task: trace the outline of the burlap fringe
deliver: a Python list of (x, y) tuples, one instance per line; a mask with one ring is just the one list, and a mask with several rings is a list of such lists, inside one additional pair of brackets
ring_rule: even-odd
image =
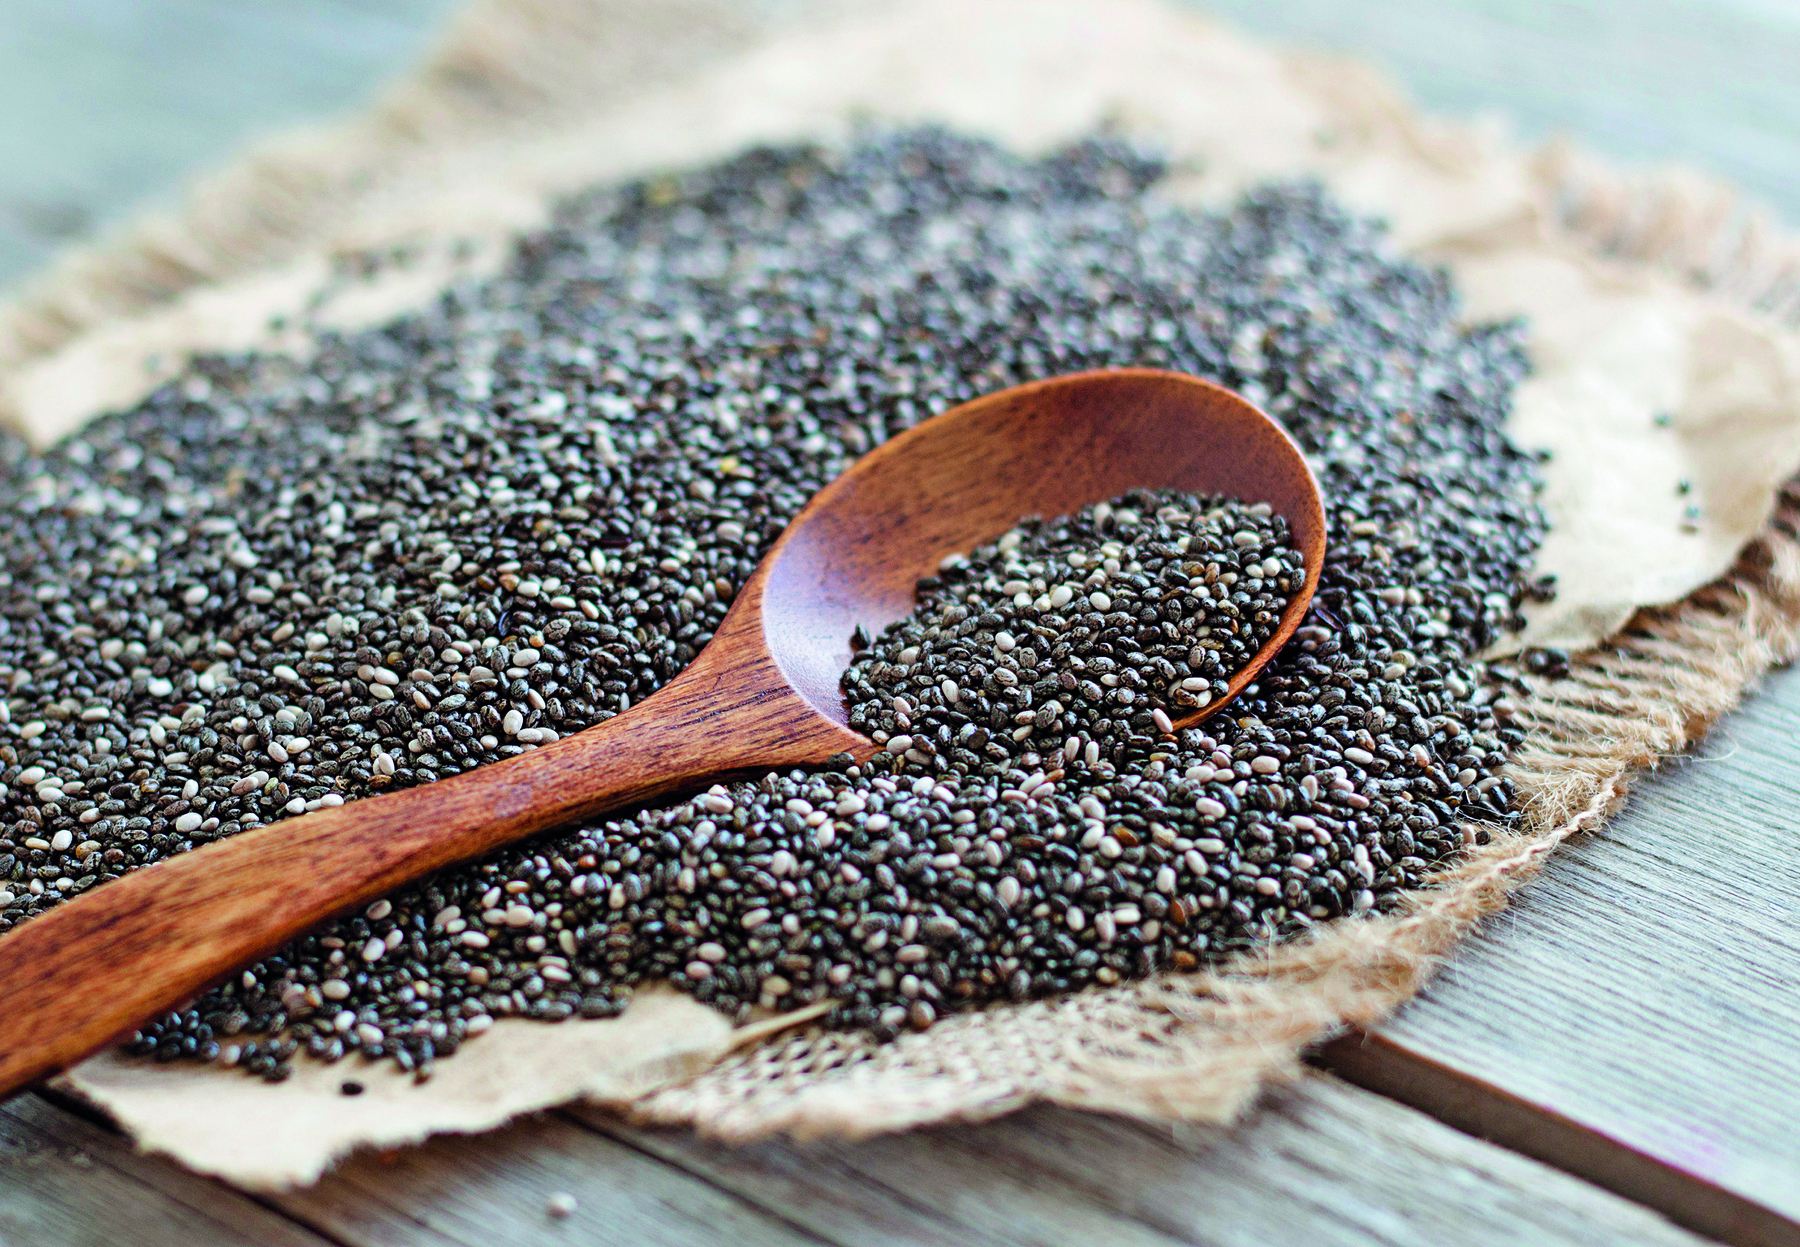
[(1732, 187), (1689, 170), (1669, 169), (1621, 172), (1564, 140), (1545, 144), (1533, 161), (1533, 172), (1546, 195), (1555, 221), (1568, 235), (1604, 257), (1654, 265), (1693, 284), (1791, 325), (1800, 325), (1800, 238), (1784, 231), (1770, 211)]
[[(944, 1019), (930, 1031), (878, 1046), (861, 1036), (811, 1030), (742, 1052), (694, 1080), (638, 1101), (635, 1115), (740, 1140), (771, 1134), (861, 1136), (939, 1121), (987, 1119), (1039, 1099), (1153, 1119), (1229, 1122), (1268, 1083), (1295, 1078), (1305, 1049), (1350, 1025), (1373, 1026), (1417, 993), (1454, 944), (1533, 876), (1557, 845), (1611, 815), (1634, 777), (1698, 739), (1764, 671), (1800, 649), (1800, 498), (1788, 493), (1767, 530), (1726, 577), (1672, 608), (1642, 612), (1614, 642), (1579, 656), (1566, 680), (1535, 683), (1519, 714), (1534, 730), (1513, 768), (1531, 830), (1473, 850), (1395, 916), (1336, 924), (1305, 940), (1239, 958), (1219, 969)], [(660, 63), (635, 40), (609, 76), (624, 89), (673, 78), (746, 41), (761, 24), (706, 0), (490, 0), (467, 9), (424, 69), (356, 123), (270, 145), (194, 190), (180, 213), (146, 221), (100, 246), (76, 253), (0, 312), (0, 374), (44, 358), (93, 328), (161, 306), (185, 291), (282, 263), (431, 176), (445, 149), (489, 140), (596, 98), (596, 48), (615, 19), (681, 30), (681, 64)], [(1554, 222), (1593, 253), (1650, 264), (1786, 322), (1800, 325), (1800, 244), (1722, 186), (1692, 174), (1621, 175), (1565, 145), (1549, 145), (1534, 164)]]

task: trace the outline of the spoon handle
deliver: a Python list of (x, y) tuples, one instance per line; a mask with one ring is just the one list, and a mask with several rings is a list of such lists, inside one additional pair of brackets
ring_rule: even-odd
[[(431, 871), (501, 845), (750, 764), (779, 766), (819, 760), (864, 741), (825, 721), (782, 683), (761, 684), (758, 678), (776, 674), (765, 658), (727, 666), (728, 655), (706, 656), (641, 706), (585, 731), (504, 761), (412, 789), (329, 808), (256, 828), (131, 873), (53, 909), (0, 938), (0, 1098), (83, 1057), (339, 912), (359, 907)], [(346, 949), (352, 964), (407, 955), (404, 949), (376, 950)]]

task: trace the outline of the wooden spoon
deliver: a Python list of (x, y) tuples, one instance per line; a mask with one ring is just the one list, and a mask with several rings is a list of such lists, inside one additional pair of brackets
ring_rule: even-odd
[(522, 838), (728, 774), (818, 763), (843, 751), (867, 760), (876, 746), (849, 729), (840, 684), (858, 623), (875, 632), (913, 609), (916, 581), (950, 552), (967, 552), (1029, 515), (1057, 516), (1138, 487), (1218, 493), (1270, 505), (1287, 520), (1305, 562), (1306, 582), (1265, 647), (1191, 723), (1225, 705), (1287, 641), (1304, 616), (1323, 565), (1324, 521), (1317, 484), (1296, 446), (1272, 420), (1232, 392), (1188, 376), (1148, 369), (1082, 373), (1025, 385), (968, 403), (886, 442), (821, 491), (789, 526), (749, 578), (712, 641), (685, 671), (640, 705), (593, 728), (499, 763), (415, 788), (283, 820), (144, 868), (55, 908), (0, 939), (0, 1096), (65, 1067), (341, 911), (361, 906), (427, 873)]

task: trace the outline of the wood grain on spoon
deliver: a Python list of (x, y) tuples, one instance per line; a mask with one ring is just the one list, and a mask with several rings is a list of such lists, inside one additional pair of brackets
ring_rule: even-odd
[(865, 760), (876, 746), (848, 728), (840, 684), (858, 623), (874, 632), (911, 611), (917, 581), (950, 552), (966, 552), (1030, 515), (1061, 515), (1134, 488), (1168, 488), (1268, 503), (1287, 519), (1308, 574), (1269, 642), (1197, 720), (1223, 707), (1287, 641), (1306, 612), (1324, 560), (1324, 520), (1317, 486), (1298, 449), (1273, 421), (1227, 390), (1182, 374), (1120, 369), (1051, 379), (975, 400), (886, 442), (821, 491), (785, 531), (745, 584), (710, 645), (667, 686), (629, 711), (592, 728), (503, 762), (394, 794), (366, 799), (257, 828), (140, 870), (61, 905), (0, 939), (0, 1096), (73, 1063), (135, 1026), (339, 912), (365, 904), (412, 880), (500, 845), (728, 774), (817, 763), (844, 751)]

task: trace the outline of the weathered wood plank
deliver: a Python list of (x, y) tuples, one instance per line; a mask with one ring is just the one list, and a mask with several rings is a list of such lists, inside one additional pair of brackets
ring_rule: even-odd
[(137, 1155), (123, 1139), (43, 1099), (27, 1095), (0, 1105), (0, 1247), (325, 1247), (328, 1242), (249, 1198), (161, 1159)]
[(1534, 1158), (1648, 1208), (1659, 1210), (1678, 1223), (1726, 1243), (1755, 1247), (1789, 1247), (1800, 1242), (1790, 1220), (1753, 1201), (1726, 1190), (1603, 1133), (1458, 1070), (1433, 1062), (1380, 1036), (1351, 1035), (1327, 1047), (1319, 1062), (1357, 1085), (1391, 1097), (1467, 1133)]
[[(541, 1116), (480, 1136), (441, 1136), (415, 1148), (354, 1157), (310, 1190), (270, 1196), (270, 1202), (297, 1220), (350, 1247), (530, 1247), (547, 1242), (594, 1243), (693, 1247), (800, 1247), (820, 1240), (725, 1190), (557, 1116)], [(549, 1214), (547, 1201), (557, 1192), (575, 1195), (579, 1207), (560, 1221)]]
[(1445, 1244), (1696, 1244), (1701, 1241), (1645, 1209), (1526, 1158), (1482, 1142), (1382, 1098), (1321, 1075), (1276, 1096), (1234, 1129), (1154, 1128), (1117, 1118), (1040, 1108), (982, 1126), (941, 1128), (847, 1145), (796, 1146), (778, 1141), (731, 1149), (681, 1132), (636, 1130), (597, 1110), (576, 1110), (587, 1124), (721, 1185), (832, 1241), (864, 1247), (925, 1243), (995, 1244), (1187, 1242), (1248, 1247), (1287, 1243), (1440, 1247)]
[[(1708, 741), (1701, 755), (1644, 784), (1626, 811), (1602, 832), (1562, 853), (1507, 913), (1466, 946), (1419, 1000), (1379, 1033), (1388, 1043), (1369, 1050), (1338, 1049), (1332, 1056), (1348, 1075), (1439, 1112), (1474, 1113), (1478, 1107), (1432, 1071), (1489, 1087), (1542, 1117), (1542, 1131), (1510, 1109), (1481, 1125), (1514, 1146), (1537, 1150), (1602, 1181), (1615, 1180), (1578, 1157), (1562, 1155), (1552, 1121), (1561, 1118), (1654, 1163), (1620, 1188), (1733, 1242), (1800, 1242), (1800, 869), (1800, 669), (1779, 673)], [(1706, 1193), (1709, 1187), (1767, 1211), (1760, 1217)]]
[(1174, 1247), (1187, 1239), (1126, 1218), (1050, 1173), (1020, 1159), (997, 1157), (984, 1145), (1008, 1126), (937, 1129), (846, 1145), (831, 1141), (803, 1147), (777, 1141), (736, 1148), (698, 1139), (686, 1131), (640, 1131), (624, 1126), (604, 1113), (578, 1108), (573, 1114), (596, 1128), (769, 1209), (831, 1241), (861, 1247), (952, 1247), (957, 1244), (1008, 1245), (1090, 1242), (1127, 1247)]

